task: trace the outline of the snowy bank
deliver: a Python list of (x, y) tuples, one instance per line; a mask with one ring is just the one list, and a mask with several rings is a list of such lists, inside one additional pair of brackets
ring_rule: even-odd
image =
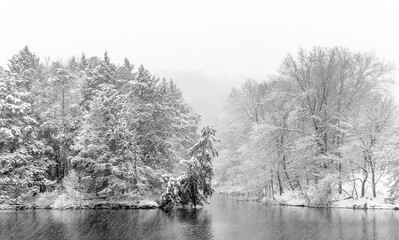
[(53, 209), (64, 210), (69, 209), (73, 210), (92, 209), (117, 209), (121, 210), (128, 209), (154, 209), (160, 206), (154, 201), (144, 200), (137, 203), (129, 203), (107, 202), (102, 202), (82, 204), (73, 204), (60, 206), (54, 205), (47, 205), (25, 204), (0, 204), (0, 210), (26, 210), (47, 209)]
[[(315, 204), (315, 198), (320, 197), (320, 192), (318, 197), (317, 195), (319, 190), (315, 186), (311, 186), (301, 191), (298, 189), (289, 191), (285, 189), (281, 195), (275, 194), (273, 198), (263, 197), (265, 196), (259, 197), (259, 191), (254, 190), (254, 188), (246, 188), (241, 186), (227, 187), (218, 189), (218, 194), (226, 195), (234, 199), (252, 201), (259, 201), (260, 197), (263, 204), (287, 206), (308, 207), (344, 208), (353, 209), (376, 209), (399, 210), (399, 202), (389, 198), (388, 190), (389, 191), (388, 185), (389, 181), (386, 177), (382, 177), (376, 186), (377, 197), (373, 198), (371, 190), (370, 183), (368, 183), (366, 189), (364, 197), (359, 197), (360, 183), (353, 186), (353, 181), (344, 182), (342, 186), (343, 190), (341, 194), (339, 194), (335, 185), (330, 196), (326, 197), (326, 205), (321, 205)], [(309, 199), (309, 204), (305, 199), (305, 194)]]

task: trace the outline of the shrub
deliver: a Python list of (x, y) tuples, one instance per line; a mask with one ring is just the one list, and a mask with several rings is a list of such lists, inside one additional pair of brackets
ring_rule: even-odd
[(59, 195), (55, 200), (53, 204), (54, 209), (55, 208), (63, 208), (75, 205), (79, 205), (81, 204), (84, 197), (82, 193), (80, 191), (79, 192), (80, 188), (79, 178), (76, 172), (72, 170), (63, 180), (62, 185), (62, 194)]
[(55, 192), (57, 191), (53, 192), (47, 192), (38, 194), (38, 196), (35, 203), (40, 206), (52, 205), (57, 198), (58, 198), (59, 194), (59, 192)]

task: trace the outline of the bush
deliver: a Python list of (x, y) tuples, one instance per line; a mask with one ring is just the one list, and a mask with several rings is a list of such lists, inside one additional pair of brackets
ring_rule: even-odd
[(80, 189), (79, 178), (76, 172), (77, 171), (72, 170), (63, 180), (62, 185), (62, 189), (63, 193), (58, 196), (55, 200), (53, 204), (54, 209), (55, 208), (63, 208), (75, 205), (79, 205), (81, 204), (84, 197), (82, 193), (78, 190)]
[(79, 205), (80, 203), (79, 199), (74, 199), (76, 198), (65, 193), (62, 193), (54, 202), (52, 205), (52, 207), (57, 208), (64, 208), (72, 206)]
[(35, 203), (40, 206), (52, 205), (57, 198), (59, 197), (59, 193), (55, 191), (56, 192), (47, 192), (38, 194), (38, 196)]

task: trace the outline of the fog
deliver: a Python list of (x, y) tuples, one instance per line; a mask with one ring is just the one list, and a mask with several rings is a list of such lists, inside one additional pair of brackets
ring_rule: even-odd
[(354, 51), (375, 51), (378, 56), (390, 62), (399, 62), (399, 36), (398, 32), (399, 12), (399, 5), (396, 0), (388, 1), (322, 1), (312, 0), (298, 1), (294, 0), (286, 1), (176, 1), (76, 1), (9, 1), (3, 1), (0, 11), (0, 20), (3, 24), (0, 40), (0, 66), (6, 66), (8, 59), (26, 45), (42, 59), (50, 56), (52, 60), (59, 59), (66, 60), (73, 55), (78, 56), (83, 52), (88, 56), (100, 56), (107, 50), (113, 62), (121, 62), (125, 56), (137, 65), (141, 64), (161, 77), (173, 78), (183, 91), (185, 98), (203, 118), (204, 122), (213, 123), (216, 115), (231, 88), (239, 85), (247, 79), (267, 80), (268, 76), (275, 74), (283, 57), (290, 52), (294, 53), (300, 48), (310, 49), (314, 46), (342, 46)]

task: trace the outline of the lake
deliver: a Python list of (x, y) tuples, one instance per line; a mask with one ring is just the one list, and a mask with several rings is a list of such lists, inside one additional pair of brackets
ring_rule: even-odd
[(393, 239), (399, 239), (399, 211), (381, 210), (322, 209), (292, 207), (264, 206), (258, 203), (234, 200), (221, 196), (216, 195), (211, 199), (211, 204), (195, 211), (184, 209), (177, 209), (166, 213), (158, 209), (154, 210), (39, 210), (17, 211), (0, 211), (0, 240), (13, 239), (17, 240), (24, 239), (34, 240), (45, 239), (130, 239), (163, 240), (224, 239), (228, 240), (277, 239)]

